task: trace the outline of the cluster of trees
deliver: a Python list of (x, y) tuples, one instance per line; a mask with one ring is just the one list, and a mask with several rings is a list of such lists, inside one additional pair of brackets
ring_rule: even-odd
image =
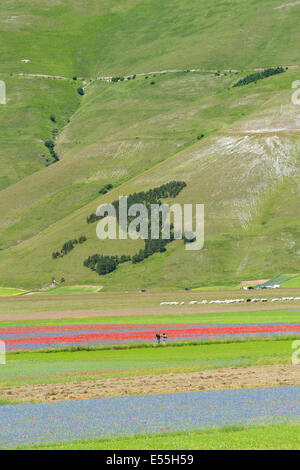
[(234, 87), (238, 87), (248, 85), (248, 84), (277, 74), (284, 73), (285, 71), (283, 67), (279, 67), (275, 68), (270, 68), (266, 69), (263, 71), (255, 73), (248, 75), (242, 79), (240, 79), (237, 83), (232, 86)]
[[(99, 190), (99, 194), (103, 195), (109, 192), (113, 187), (114, 186), (110, 183), (108, 183)], [(94, 213), (93, 213), (89, 215), (86, 220), (88, 224), (93, 223), (101, 219), (101, 217), (99, 217)]]
[[(149, 233), (148, 239), (144, 239), (145, 247), (131, 257), (126, 255), (119, 256), (110, 256), (98, 254), (94, 254), (84, 261), (84, 266), (85, 266), (95, 271), (100, 275), (104, 275), (115, 270), (117, 268), (118, 264), (130, 261), (134, 264), (138, 263), (142, 261), (155, 253), (166, 251), (166, 245), (174, 240), (174, 228), (172, 224), (170, 227), (170, 239), (163, 239), (162, 234), (162, 217), (160, 217), (159, 230), (159, 239), (151, 239), (151, 222), (148, 229)], [(183, 181), (172, 181), (170, 182), (145, 192), (141, 192), (130, 194), (127, 199), (129, 208), (133, 204), (140, 203), (145, 204), (149, 209), (151, 204), (161, 204), (161, 199), (166, 198), (175, 198), (187, 184)], [(89, 223), (100, 219), (95, 214), (91, 214), (87, 219)], [(119, 201), (114, 201), (113, 204), (116, 210), (117, 217), (118, 213)], [(191, 242), (186, 238), (185, 243)]]
[[(162, 220), (160, 220), (159, 235), (159, 239), (151, 239), (150, 234), (151, 226), (149, 232), (149, 237), (145, 241), (145, 245), (144, 249), (141, 249), (137, 254), (132, 256), (131, 260), (133, 264), (140, 262), (152, 255), (159, 252), (162, 253), (166, 251), (166, 245), (174, 240), (174, 227), (171, 223), (170, 230), (170, 239), (162, 239)], [(195, 234), (191, 232), (188, 236), (184, 235), (184, 244), (190, 243), (194, 242), (196, 238)]]
[(145, 244), (144, 249), (140, 249), (140, 251), (134, 255), (132, 257), (128, 255), (116, 256), (112, 256), (97, 254), (92, 255), (84, 261), (84, 266), (96, 271), (99, 275), (103, 275), (107, 274), (116, 270), (119, 264), (131, 261), (134, 265), (146, 259), (155, 253), (161, 253), (166, 251), (166, 245), (174, 240), (174, 236), (173, 227), (171, 227), (171, 234), (170, 239), (163, 239), (161, 233), (161, 226), (160, 229), (160, 238), (156, 240), (148, 239), (144, 240)]
[(52, 140), (47, 140), (46, 142), (45, 140), (45, 145), (49, 151), (51, 155), (55, 162), (59, 161), (59, 157), (55, 150), (55, 142)]
[(174, 235), (171, 231), (171, 235), (170, 239), (164, 239), (160, 238), (156, 240), (153, 240), (149, 239), (145, 240), (145, 248), (140, 250), (136, 255), (132, 256), (132, 263), (135, 264), (140, 262), (154, 254), (159, 252), (161, 253), (166, 251), (166, 245), (171, 242), (174, 238)]
[(77, 89), (77, 93), (82, 96), (84, 96), (85, 95), (84, 90), (82, 87), (80, 87)]
[[(128, 207), (134, 204), (139, 203), (145, 204), (149, 209), (151, 204), (159, 204), (161, 203), (160, 199), (169, 198), (174, 198), (181, 192), (184, 187), (186, 187), (186, 183), (182, 181), (174, 181), (176, 180), (170, 182), (149, 190), (145, 192), (144, 191), (136, 193), (130, 194), (127, 199)], [(93, 223), (100, 220), (102, 218), (93, 213), (86, 218), (88, 224)], [(112, 203), (116, 210), (117, 215), (118, 217), (119, 204), (119, 200)], [(113, 185), (106, 185), (105, 189), (106, 188)], [(101, 189), (99, 193), (104, 194), (106, 193), (101, 193)]]
[(84, 261), (84, 265), (92, 270), (97, 272), (100, 275), (104, 275), (114, 271), (118, 265), (125, 262), (130, 261), (131, 257), (126, 255), (122, 255), (121, 257), (117, 256), (110, 256), (106, 255), (94, 254), (88, 258)]
[[(134, 204), (139, 203), (144, 205), (149, 208), (151, 204), (161, 204), (161, 199), (170, 198), (176, 198), (179, 193), (186, 187), (186, 183), (183, 181), (175, 181), (175, 180), (149, 190), (131, 194), (127, 197), (127, 201), (128, 207)], [(118, 216), (119, 200), (112, 203), (115, 208)]]
[(51, 132), (53, 139), (54, 140), (57, 138), (59, 131), (57, 128), (53, 128)]
[(60, 252), (57, 251), (52, 253), (52, 258), (55, 259), (62, 257), (66, 255), (71, 251), (73, 250), (76, 244), (80, 244), (84, 243), (87, 239), (86, 236), (82, 235), (79, 238), (79, 239), (70, 240), (64, 243), (64, 244)]
[[(112, 77), (111, 81), (114, 83), (116, 83), (120, 81), (121, 81), (121, 82), (125, 80), (125, 77), (115, 76), (117, 77)], [(133, 75), (128, 77), (127, 76), (127, 80), (135, 79), (136, 78), (136, 74)]]
[(102, 194), (103, 195), (110, 191), (113, 187), (114, 186), (110, 183), (108, 184), (107, 184), (104, 186), (99, 190), (99, 194)]
[(124, 77), (112, 77), (111, 81), (114, 83), (117, 83), (119, 81), (124, 81)]

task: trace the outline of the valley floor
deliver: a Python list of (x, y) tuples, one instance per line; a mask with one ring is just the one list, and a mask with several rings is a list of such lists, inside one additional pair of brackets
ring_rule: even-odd
[[(0, 337), (9, 344), (5, 364), (1, 366), (0, 389), (0, 447), (7, 448), (46, 448), (127, 449), (282, 448), (299, 448), (299, 392), (300, 382), (299, 365), (292, 365), (293, 343), (299, 338), (300, 310), (293, 302), (273, 304), (225, 305), (189, 305), (192, 300), (240, 297), (241, 291), (198, 291), (182, 293), (130, 294), (87, 294), (47, 296), (43, 295), (2, 298), (0, 304)], [(197, 341), (170, 341), (166, 346), (154, 344), (155, 330), (166, 330), (168, 334), (193, 335), (195, 329), (201, 334), (209, 330), (212, 336), (208, 339), (199, 337)], [(114, 338), (126, 330), (129, 335), (151, 334), (148, 344), (130, 344), (124, 339), (124, 343), (96, 345), (99, 334), (107, 341), (110, 334)], [(53, 349), (24, 351), (28, 345), (51, 341)], [(282, 328), (280, 336), (260, 337), (260, 328), (265, 330)], [(184, 299), (185, 305), (164, 306), (159, 304), (173, 297), (179, 300)], [(232, 333), (237, 327), (242, 334), (227, 338), (224, 334)], [(249, 297), (265, 295), (269, 298), (273, 293), (256, 293), (249, 293)], [(8, 351), (14, 342), (19, 344), (20, 351)], [(62, 339), (70, 343), (59, 348)], [(38, 318), (31, 317), (34, 308)], [(224, 337), (217, 337), (219, 329)], [(252, 337), (247, 336), (250, 327)], [(75, 340), (83, 343), (76, 346)]]

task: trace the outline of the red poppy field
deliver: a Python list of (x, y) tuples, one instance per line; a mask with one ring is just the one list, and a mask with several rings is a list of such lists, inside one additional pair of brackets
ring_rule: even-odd
[(100, 345), (123, 343), (156, 342), (156, 332), (166, 333), (168, 341), (180, 341), (235, 338), (279, 336), (292, 336), (300, 334), (300, 323), (238, 324), (171, 324), (150, 324), (146, 325), (128, 324), (119, 325), (111, 324), (47, 326), (27, 326), (0, 329), (0, 337), (5, 343), (8, 351), (51, 348), (58, 348), (71, 346)]

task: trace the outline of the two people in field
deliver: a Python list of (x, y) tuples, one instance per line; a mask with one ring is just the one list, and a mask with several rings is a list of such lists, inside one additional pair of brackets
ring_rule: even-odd
[(161, 344), (166, 344), (167, 338), (168, 338), (165, 332), (161, 336), (161, 334), (160, 332), (156, 333), (156, 336), (157, 344), (163, 343)]

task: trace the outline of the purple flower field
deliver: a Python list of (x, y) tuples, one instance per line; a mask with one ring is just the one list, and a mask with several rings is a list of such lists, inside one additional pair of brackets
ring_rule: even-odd
[(300, 386), (283, 386), (266, 388), (210, 391), (140, 396), (66, 401), (49, 403), (0, 406), (0, 448), (12, 447), (70, 440), (101, 438), (136, 434), (169, 432), (179, 430), (191, 430), (203, 428), (219, 427), (225, 425), (248, 425), (289, 421), (296, 422), (300, 420)]

